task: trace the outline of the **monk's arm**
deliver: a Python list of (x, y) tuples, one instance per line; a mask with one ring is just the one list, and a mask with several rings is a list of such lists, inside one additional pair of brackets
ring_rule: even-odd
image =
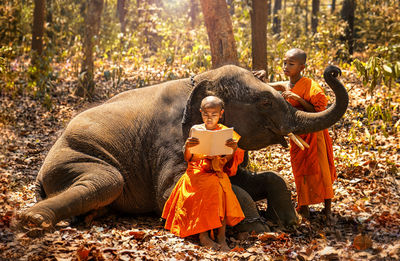
[(186, 141), (184, 147), (184, 160), (187, 162), (194, 160), (196, 160), (197, 157), (196, 154), (192, 154), (189, 148), (193, 147), (199, 144), (199, 140), (198, 139), (193, 137), (189, 137)]
[(313, 105), (300, 97), (297, 100), (303, 107), (306, 111), (311, 112), (315, 112), (315, 109)]
[(285, 99), (289, 99), (290, 98), (295, 100), (299, 102), (307, 112), (315, 112), (315, 109), (313, 105), (302, 98), (298, 95), (293, 92), (290, 91), (286, 91), (282, 93), (282, 95)]
[(289, 85), (289, 81), (281, 81), (277, 82), (272, 82), (267, 84), (269, 85), (275, 89), (275, 90), (283, 92), (287, 90)]

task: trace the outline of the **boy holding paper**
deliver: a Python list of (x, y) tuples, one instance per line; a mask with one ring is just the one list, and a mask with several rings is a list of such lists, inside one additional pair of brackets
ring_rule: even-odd
[[(199, 154), (192, 154), (190, 149), (200, 144), (200, 140), (192, 136), (193, 129), (215, 131), (228, 128), (223, 125), (218, 123), (223, 114), (223, 101), (217, 97), (213, 96), (208, 96), (202, 100), (200, 111), (204, 124), (194, 125), (191, 130), (189, 136), (184, 145), (184, 158), (188, 163), (187, 169), (183, 176), (178, 181), (164, 207), (162, 218), (166, 219), (165, 228), (170, 230), (174, 234), (181, 237), (198, 234), (201, 245), (226, 251), (231, 250), (227, 244), (225, 235), (226, 225), (234, 226), (245, 218), (235, 194), (232, 190), (229, 176), (235, 175), (239, 164), (243, 161), (244, 151), (237, 147), (237, 142), (241, 137), (235, 132), (233, 132), (233, 137), (225, 141), (225, 146), (231, 148), (232, 154), (223, 156), (211, 156)], [(213, 229), (218, 229), (216, 237), (216, 242), (212, 240), (213, 236)], [(212, 234), (210, 239), (209, 232)]]

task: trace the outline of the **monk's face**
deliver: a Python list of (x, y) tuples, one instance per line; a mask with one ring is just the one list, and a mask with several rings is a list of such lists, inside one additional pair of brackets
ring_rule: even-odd
[(284, 71), (285, 75), (290, 77), (294, 77), (298, 76), (305, 67), (304, 63), (301, 62), (296, 56), (296, 55), (289, 52), (288, 53), (287, 52), (283, 61), (284, 65)]
[(216, 128), (220, 118), (222, 118), (222, 117), (224, 110), (219, 107), (208, 107), (200, 110), (203, 122), (204, 122), (206, 129), (211, 130), (215, 129)]

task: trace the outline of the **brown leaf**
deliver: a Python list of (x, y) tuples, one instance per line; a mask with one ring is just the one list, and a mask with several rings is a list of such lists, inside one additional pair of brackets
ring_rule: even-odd
[(88, 249), (84, 246), (83, 245), (81, 246), (77, 249), (77, 253), (76, 251), (78, 261), (84, 261), (88, 260), (89, 255), (90, 251), (90, 249)]
[(129, 234), (130, 235), (134, 237), (134, 238), (138, 240), (142, 240), (146, 237), (147, 233), (142, 231), (130, 231)]
[(233, 252), (237, 252), (240, 253), (245, 251), (244, 248), (240, 247), (237, 245), (232, 249), (229, 251)]
[(367, 235), (361, 234), (359, 234), (354, 238), (353, 245), (357, 250), (364, 250), (372, 247), (372, 242), (371, 238)]

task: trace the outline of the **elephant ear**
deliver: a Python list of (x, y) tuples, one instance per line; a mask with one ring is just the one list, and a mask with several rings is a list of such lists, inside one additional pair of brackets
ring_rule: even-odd
[[(194, 87), (187, 101), (182, 120), (182, 127), (183, 137), (185, 141), (189, 134), (191, 127), (196, 124), (201, 124), (202, 120), (200, 110), (199, 112), (202, 99), (210, 95), (215, 95), (215, 92), (212, 90), (216, 88), (215, 87), (213, 82), (207, 80), (203, 80)], [(223, 123), (223, 119), (219, 122)], [(224, 98), (220, 97), (222, 99)]]

